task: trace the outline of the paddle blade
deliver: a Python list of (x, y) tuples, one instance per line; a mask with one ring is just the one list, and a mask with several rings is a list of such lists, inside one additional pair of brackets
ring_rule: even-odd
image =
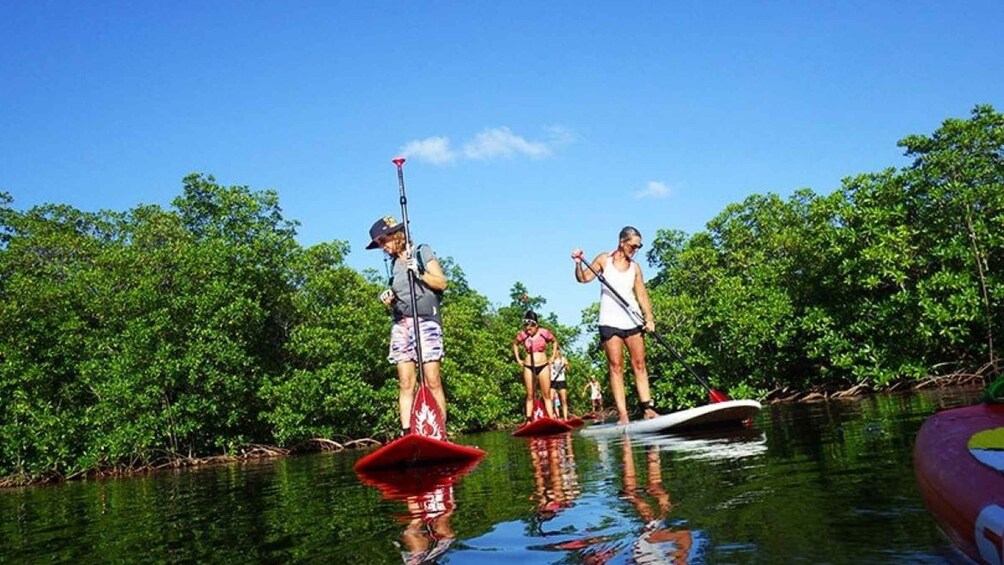
[(711, 403), (716, 403), (729, 401), (730, 399), (726, 394), (718, 390), (714, 389), (709, 389), (709, 392)]
[(412, 433), (441, 440), (446, 440), (445, 420), (438, 404), (426, 385), (422, 383), (419, 387), (413, 403), (411, 418), (411, 427)]
[(546, 416), (545, 408), (543, 402), (540, 398), (536, 398), (534, 405), (534, 408), (531, 414), (531, 421), (535, 421)]

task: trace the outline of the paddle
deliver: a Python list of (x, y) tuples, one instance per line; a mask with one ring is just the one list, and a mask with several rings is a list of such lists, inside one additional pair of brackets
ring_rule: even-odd
[[(412, 406), (411, 421), (410, 426), (413, 433), (446, 441), (445, 419), (440, 407), (425, 384), (421, 344), (420, 321), (418, 313), (416, 290), (417, 280), (417, 275), (413, 270), (408, 269), (408, 281), (417, 363), (418, 390), (415, 396)], [(402, 219), (404, 226), (405, 244), (411, 260), (410, 253), (418, 252), (412, 246), (403, 172), (403, 165), (406, 159), (402, 157), (397, 157), (391, 161), (396, 165), (399, 184), (399, 191)]]
[[(709, 395), (712, 403), (724, 402), (730, 400), (726, 394), (711, 387), (707, 380), (703, 377), (686, 362), (682, 355), (678, 352), (663, 339), (661, 335), (654, 331), (652, 332), (645, 332), (651, 335), (664, 347), (669, 350), (686, 369), (690, 371), (705, 388), (709, 391)], [(580, 255), (577, 259), (588, 268), (593, 274), (615, 297), (623, 308), (638, 321), (639, 325), (644, 333), (644, 316), (632, 308), (623, 296), (608, 283), (603, 274), (597, 271)]]

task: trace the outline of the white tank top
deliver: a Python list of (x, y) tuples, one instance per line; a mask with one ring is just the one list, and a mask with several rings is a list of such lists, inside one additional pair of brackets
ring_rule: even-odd
[[(605, 285), (601, 285), (599, 325), (627, 330), (635, 328), (641, 325), (641, 321), (631, 315)], [(634, 293), (634, 283), (636, 275), (636, 266), (632, 260), (627, 271), (622, 272), (613, 265), (613, 253), (609, 254), (602, 273), (609, 284), (627, 301), (629, 306), (636, 312), (641, 312)]]

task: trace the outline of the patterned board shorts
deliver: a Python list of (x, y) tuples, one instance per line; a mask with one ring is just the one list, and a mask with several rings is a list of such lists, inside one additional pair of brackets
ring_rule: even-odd
[[(414, 340), (414, 321), (410, 318), (405, 318), (393, 324), (391, 331), (388, 361), (392, 364), (397, 364), (403, 362), (417, 362)], [(442, 327), (434, 320), (420, 320), (421, 347), (423, 362), (441, 361), (444, 356), (443, 338)]]

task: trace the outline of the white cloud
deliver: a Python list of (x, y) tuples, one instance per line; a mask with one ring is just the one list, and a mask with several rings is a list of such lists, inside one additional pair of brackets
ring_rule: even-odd
[(461, 150), (455, 151), (451, 148), (449, 138), (436, 136), (418, 140), (413, 140), (404, 145), (400, 152), (404, 157), (413, 157), (438, 165), (443, 165), (452, 163), (459, 159), (478, 160), (486, 160), (518, 156), (527, 156), (533, 158), (543, 158), (552, 155), (554, 146), (570, 144), (574, 141), (572, 134), (565, 128), (558, 126), (547, 127), (547, 141), (532, 141), (514, 133), (507, 127), (489, 128), (478, 133), (469, 141), (464, 143)]
[(451, 150), (449, 139), (445, 137), (436, 136), (418, 140), (409, 141), (399, 152), (406, 157), (413, 157), (439, 165), (451, 163), (456, 159), (456, 153)]
[(546, 129), (550, 143), (553, 146), (567, 145), (573, 143), (576, 139), (574, 133), (570, 130), (562, 126), (549, 126), (544, 129)]
[(671, 190), (669, 186), (663, 182), (659, 181), (649, 181), (646, 186), (645, 189), (635, 192), (634, 196), (636, 199), (649, 198), (663, 198), (667, 197), (671, 194)]
[(509, 157), (515, 154), (521, 154), (537, 158), (547, 156), (552, 152), (545, 142), (529, 141), (522, 137), (514, 134), (507, 126), (502, 128), (487, 129), (480, 132), (475, 136), (474, 140), (464, 145), (463, 152), (466, 158), (484, 160), (496, 157)]

